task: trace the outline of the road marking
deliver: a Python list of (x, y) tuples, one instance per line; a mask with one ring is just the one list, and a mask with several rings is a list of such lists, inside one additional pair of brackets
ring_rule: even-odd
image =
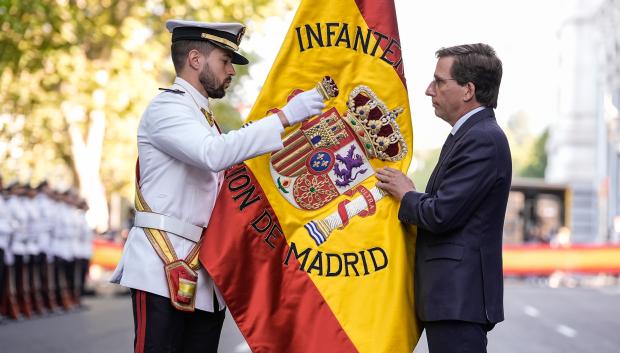
[(576, 336), (577, 335), (577, 331), (574, 329), (570, 327), (563, 325), (559, 325), (556, 327), (556, 331), (561, 334), (567, 337), (572, 338)]
[(530, 306), (525, 306), (524, 309), (524, 313), (529, 316), (534, 317), (538, 317), (540, 314), (539, 310), (534, 307)]

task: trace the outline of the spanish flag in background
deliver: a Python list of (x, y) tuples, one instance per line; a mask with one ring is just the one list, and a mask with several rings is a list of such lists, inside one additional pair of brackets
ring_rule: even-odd
[[(221, 290), (231, 313), (253, 352), (288, 353), (320, 352), (411, 353), (421, 333), (415, 319), (413, 288), (414, 237), (397, 219), (399, 204), (376, 187), (375, 169), (388, 166), (407, 172), (412, 156), (412, 126), (395, 10), (393, 0), (335, 0), (323, 2), (302, 0), (285, 40), (251, 113), (250, 120), (260, 119), (275, 108), (282, 107), (297, 91), (312, 89), (327, 75), (323, 86), (331, 96), (322, 115), (288, 129), (284, 135), (282, 150), (255, 158), (228, 170), (201, 248), (200, 259)], [(331, 79), (338, 85), (338, 95), (330, 84)]]

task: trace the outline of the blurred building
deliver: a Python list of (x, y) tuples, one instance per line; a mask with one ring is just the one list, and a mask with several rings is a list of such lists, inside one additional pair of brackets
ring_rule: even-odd
[[(620, 0), (574, 0), (564, 3), (565, 20), (558, 30), (558, 38), (560, 45), (560, 55), (558, 65), (559, 88), (557, 97), (553, 97), (553, 90), (549, 90), (551, 104), (557, 102), (558, 120), (551, 128), (547, 147), (548, 159), (545, 180), (551, 183), (562, 183), (568, 185), (571, 191), (571, 201), (569, 205), (571, 238), (573, 243), (585, 243), (619, 241), (620, 213), (620, 127), (618, 113), (620, 105)], [(545, 84), (544, 78), (538, 82)]]
[(504, 244), (508, 245), (535, 244), (550, 244), (556, 241), (561, 229), (566, 229), (566, 227), (570, 213), (566, 210), (571, 198), (568, 186), (560, 184), (553, 184), (536, 179), (513, 177), (507, 207), (506, 216), (504, 224)]

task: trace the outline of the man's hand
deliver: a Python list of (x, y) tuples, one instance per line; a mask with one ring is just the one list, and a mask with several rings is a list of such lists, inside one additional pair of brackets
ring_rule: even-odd
[(412, 180), (400, 171), (393, 168), (386, 167), (386, 168), (376, 170), (376, 176), (379, 181), (376, 185), (391, 195), (398, 200), (401, 201), (405, 194), (410, 191), (416, 191), (416, 187)]
[(293, 125), (306, 119), (312, 116), (320, 114), (325, 107), (322, 97), (316, 89), (312, 89), (298, 94), (289, 101), (281, 110), (284, 115), (284, 119), (281, 114), (278, 114), (285, 128), (287, 126)]

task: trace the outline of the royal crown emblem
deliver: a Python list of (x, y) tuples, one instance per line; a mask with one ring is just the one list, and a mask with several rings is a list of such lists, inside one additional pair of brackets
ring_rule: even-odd
[[(314, 210), (321, 209), (341, 195), (352, 197), (358, 192), (362, 195), (352, 200), (346, 199), (337, 204), (337, 210), (326, 218), (321, 220), (314, 220), (305, 225), (308, 232), (318, 245), (326, 241), (333, 230), (347, 225), (350, 219), (355, 216), (367, 217), (375, 213), (377, 203), (385, 194), (375, 186), (370, 191), (360, 184), (375, 173), (369, 160), (400, 161), (407, 153), (407, 146), (395, 118), (404, 110), (399, 108), (390, 110), (369, 87), (360, 85), (351, 91), (347, 103), (347, 109), (343, 116), (333, 106), (318, 117), (304, 122), (301, 126), (283, 139), (284, 148), (271, 154), (270, 171), (274, 182), (282, 196), (295, 207), (305, 210)], [(322, 86), (323, 92), (317, 88), (324, 97), (333, 97), (338, 94), (338, 89), (332, 79), (327, 77), (317, 87)]]
[(397, 116), (404, 110), (399, 107), (393, 110), (389, 110), (383, 102), (379, 100), (373, 91), (369, 88), (365, 86), (358, 86), (351, 92), (347, 105), (348, 109), (345, 117), (346, 121), (355, 133), (364, 148), (369, 158), (377, 158), (384, 161), (396, 161), (401, 160), (407, 154), (407, 147), (396, 120)]

